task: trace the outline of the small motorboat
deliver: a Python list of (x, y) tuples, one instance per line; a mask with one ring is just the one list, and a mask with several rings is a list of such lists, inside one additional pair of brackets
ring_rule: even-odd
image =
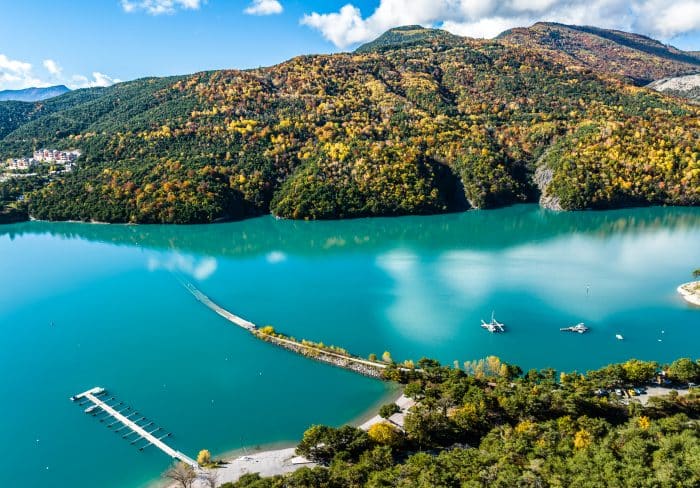
[(560, 328), (560, 331), (575, 332), (581, 334), (585, 333), (585, 332), (589, 331), (589, 329), (584, 323), (580, 323), (574, 326), (564, 328)]

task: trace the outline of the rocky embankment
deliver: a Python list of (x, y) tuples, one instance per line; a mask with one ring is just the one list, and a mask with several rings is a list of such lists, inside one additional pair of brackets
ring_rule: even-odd
[(365, 360), (348, 355), (325, 350), (317, 347), (306, 345), (297, 341), (272, 335), (266, 334), (258, 331), (253, 333), (259, 338), (295, 353), (348, 370), (370, 377), (382, 379), (382, 371), (385, 367), (384, 365)]
[(540, 192), (540, 206), (547, 209), (559, 211), (563, 211), (559, 197), (548, 195), (547, 188), (553, 177), (554, 171), (544, 165), (539, 165), (536, 170), (533, 179)]
[(700, 73), (696, 74), (662, 79), (655, 81), (648, 85), (648, 87), (661, 92), (686, 98), (700, 103)]

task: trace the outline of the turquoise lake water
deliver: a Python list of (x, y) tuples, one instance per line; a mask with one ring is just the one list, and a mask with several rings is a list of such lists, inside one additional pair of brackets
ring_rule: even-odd
[[(302, 358), (259, 341), (206, 309), (185, 290), (177, 278), (185, 277), (220, 305), (260, 325), (271, 324), (288, 335), (340, 345), (360, 356), (389, 350), (395, 359), (434, 357), (448, 364), (493, 355), (522, 366), (585, 370), (632, 357), (668, 361), (680, 356), (700, 356), (700, 311), (684, 303), (674, 291), (700, 264), (700, 208), (648, 208), (605, 212), (551, 213), (530, 205), (438, 216), (306, 223), (260, 218), (241, 222), (203, 226), (128, 226), (33, 222), (0, 227), (0, 463), (7, 486), (142, 487), (170, 465), (166, 456), (153, 448), (141, 452), (69, 401), (67, 397), (99, 384), (175, 435), (168, 442), (193, 457), (201, 447), (220, 453), (240, 447), (296, 440), (311, 423), (343, 424), (362, 415), (388, 394), (388, 385)], [(480, 319), (489, 320), (492, 312), (509, 328), (505, 335), (491, 335), (479, 327)], [(587, 335), (564, 334), (558, 328), (584, 321), (592, 330)]]

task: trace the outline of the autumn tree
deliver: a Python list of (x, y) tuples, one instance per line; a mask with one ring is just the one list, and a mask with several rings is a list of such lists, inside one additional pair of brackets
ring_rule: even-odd
[(380, 422), (372, 425), (368, 430), (369, 437), (376, 443), (389, 446), (396, 446), (402, 441), (402, 436), (399, 430), (394, 426), (386, 422)]
[(623, 369), (627, 380), (633, 383), (639, 384), (644, 383), (652, 379), (658, 368), (658, 363), (641, 361), (636, 359), (632, 359), (622, 364)]
[(197, 477), (195, 470), (188, 464), (182, 462), (178, 462), (164, 473), (165, 478), (169, 479), (177, 483), (182, 488), (191, 488)]
[(700, 381), (700, 364), (688, 358), (681, 358), (672, 362), (667, 371), (669, 378), (684, 383)]
[(210, 451), (206, 449), (203, 449), (199, 451), (197, 458), (197, 463), (201, 466), (206, 466), (210, 464), (211, 464), (212, 460)]

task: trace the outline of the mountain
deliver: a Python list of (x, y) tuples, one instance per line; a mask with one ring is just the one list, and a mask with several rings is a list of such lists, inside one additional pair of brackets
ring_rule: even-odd
[(4, 90), (0, 91), (0, 101), (18, 101), (31, 102), (45, 100), (61, 95), (70, 91), (70, 89), (63, 85), (50, 86), (52, 87), (37, 88), (35, 87), (18, 90)]
[(700, 108), (570, 61), (570, 54), (535, 45), (522, 46), (507, 40), (475, 40), (413, 26), (391, 31), (354, 53), (301, 56), (269, 68), (204, 72), (186, 76), (137, 80), (102, 89), (78, 90), (42, 103), (0, 102), (0, 159), (30, 154), (35, 147), (78, 148), (83, 152), (76, 170), (38, 188), (0, 185), (0, 197), (8, 201), (24, 193), (27, 212), (40, 219), (185, 223), (244, 217), (271, 212), (283, 218), (322, 219), (449, 212), (473, 207), (487, 208), (538, 200), (547, 207), (567, 209), (597, 209), (636, 205), (697, 205), (700, 201)]
[[(91, 88), (72, 91), (65, 94), (48, 100), (30, 103), (16, 101), (0, 102), (0, 141), (8, 134), (36, 120), (42, 119), (42, 124), (51, 124), (56, 131), (65, 130), (77, 130), (70, 125), (86, 122), (91, 114), (86, 114), (87, 117), (81, 117), (82, 121), (66, 119), (67, 110), (77, 105), (94, 100), (102, 95), (103, 88)], [(14, 151), (9, 147), (5, 149), (5, 154), (15, 155)], [(26, 137), (34, 137), (30, 132)], [(20, 150), (26, 151), (26, 146)], [(53, 113), (58, 115), (52, 117)]]
[(363, 44), (354, 51), (359, 54), (377, 52), (389, 49), (404, 48), (420, 44), (425, 45), (430, 44), (444, 47), (448, 45), (461, 43), (463, 38), (449, 33), (443, 30), (423, 28), (421, 25), (413, 25), (394, 28), (386, 32), (373, 41)]
[(649, 84), (648, 86), (658, 91), (678, 96), (699, 102), (700, 102), (700, 74), (661, 79)]
[(554, 56), (561, 57), (561, 62), (571, 65), (579, 65), (603, 73), (626, 77), (638, 85), (645, 85), (655, 80), (689, 74), (700, 73), (700, 55), (696, 52), (685, 52), (671, 46), (665, 45), (656, 40), (641, 35), (614, 30), (609, 30), (592, 27), (539, 22), (528, 28), (517, 28), (506, 31), (498, 36), (498, 40), (511, 44), (550, 51)]

